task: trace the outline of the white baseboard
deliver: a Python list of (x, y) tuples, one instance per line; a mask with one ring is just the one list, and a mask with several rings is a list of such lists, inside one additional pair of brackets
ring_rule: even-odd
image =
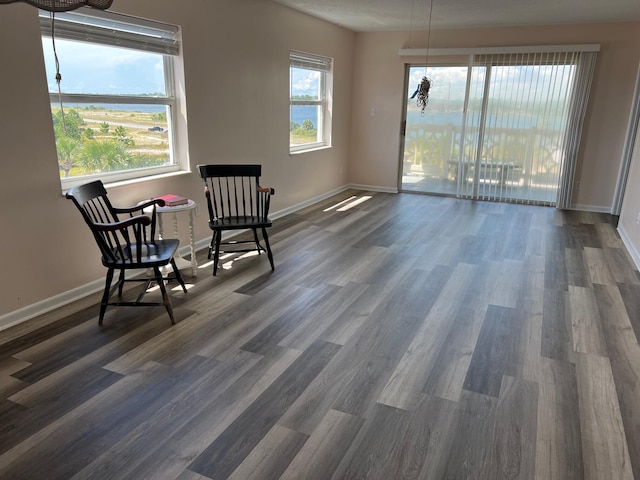
[(105, 279), (100, 279), (89, 283), (46, 299), (27, 306), (20, 309), (0, 316), (0, 331), (11, 327), (38, 316), (83, 298), (89, 295), (103, 290)]
[(622, 226), (618, 226), (618, 232), (624, 244), (633, 260), (635, 264), (637, 269), (640, 270), (640, 254), (632, 242), (630, 238)]
[[(17, 310), (0, 316), (0, 331), (8, 328), (102, 290), (104, 280), (100, 279)], [(398, 194), (398, 188), (351, 183), (337, 188), (320, 195), (273, 213), (269, 216), (274, 220), (308, 207), (349, 189)], [(640, 254), (635, 249), (623, 230), (619, 228), (620, 234), (636, 265), (640, 270)], [(607, 206), (581, 205), (572, 205), (571, 209), (601, 213), (610, 213), (611, 207)], [(204, 238), (197, 241), (195, 245), (197, 251), (208, 248), (210, 243), (210, 238)], [(180, 247), (179, 252), (182, 256), (190, 255), (190, 245)], [(227, 238), (234, 235), (229, 234), (222, 238)], [(233, 234), (242, 233), (238, 231)]]
[(349, 184), (348, 187), (349, 188), (366, 191), (372, 191), (384, 193), (399, 193), (398, 188), (378, 186), (358, 184)]
[(612, 207), (610, 206), (585, 205), (582, 204), (575, 204), (570, 207), (571, 211), (572, 210), (591, 212), (598, 213), (605, 213), (610, 214)]
[(337, 188), (323, 194), (304, 201), (287, 208), (279, 210), (268, 215), (273, 220), (280, 218), (313, 205), (342, 192), (348, 189), (350, 187), (347, 185)]
[[(54, 296), (0, 316), (0, 331), (11, 327), (90, 295), (100, 291), (104, 288), (104, 278), (92, 282)], [(271, 219), (276, 219), (320, 202), (328, 198), (351, 188), (353, 189), (397, 193), (397, 190), (390, 189), (383, 187), (349, 184), (335, 189), (295, 205), (270, 214)], [(197, 251), (210, 247), (210, 237), (196, 241), (195, 246)], [(179, 253), (183, 256), (190, 256), (190, 246), (186, 245), (179, 248)], [(242, 232), (238, 231), (222, 237), (227, 238)]]
[(326, 199), (350, 189), (366, 191), (372, 191), (384, 193), (398, 193), (398, 189), (394, 188), (357, 184), (348, 184), (332, 190), (323, 194), (278, 211), (269, 215), (270, 218), (274, 220), (316, 204)]

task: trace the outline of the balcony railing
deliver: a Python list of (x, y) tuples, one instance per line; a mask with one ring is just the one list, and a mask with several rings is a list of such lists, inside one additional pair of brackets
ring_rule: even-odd
[[(523, 196), (518, 192), (539, 190), (544, 193), (538, 195), (534, 193), (534, 201), (549, 203), (554, 201), (561, 167), (562, 155), (562, 133), (558, 130), (534, 128), (519, 129), (486, 127), (483, 134), (479, 171), (475, 171), (477, 155), (479, 129), (475, 127), (467, 127), (464, 132), (464, 142), (462, 142), (463, 130), (461, 126), (449, 125), (408, 125), (405, 135), (404, 161), (403, 172), (405, 177), (414, 176), (441, 180), (448, 180), (458, 185), (458, 178), (464, 184), (472, 182), (476, 179), (486, 185), (495, 185), (508, 186), (511, 191), (507, 193), (517, 199)], [(466, 195), (464, 186), (461, 193)]]

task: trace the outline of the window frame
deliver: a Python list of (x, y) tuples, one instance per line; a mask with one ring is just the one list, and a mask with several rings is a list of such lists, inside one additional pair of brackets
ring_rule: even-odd
[[(296, 106), (314, 106), (319, 107), (319, 113), (316, 127), (317, 131), (316, 141), (302, 144), (289, 144), (290, 154), (300, 153), (321, 148), (326, 148), (331, 147), (331, 122), (333, 59), (331, 58), (299, 51), (291, 50), (289, 60), (290, 81), (289, 88), (289, 102), (290, 122), (291, 124), (291, 107)], [(320, 72), (319, 100), (295, 100), (291, 98), (291, 68), (295, 68)]]
[[(60, 178), (63, 191), (98, 178), (107, 183), (136, 180), (188, 170), (188, 166), (180, 163), (177, 129), (177, 109), (175, 69), (174, 62), (180, 52), (179, 27), (154, 21), (112, 12), (100, 11), (84, 7), (74, 11), (55, 14), (55, 39), (77, 41), (89, 44), (125, 48), (162, 55), (165, 87), (165, 96), (159, 96), (92, 94), (84, 94), (57, 92), (49, 92), (50, 105), (62, 104), (164, 105), (167, 112), (167, 135), (169, 146), (169, 165), (135, 168), (110, 172), (102, 172), (73, 177)], [(40, 10), (39, 14), (42, 40), (51, 40), (51, 23), (50, 12)], [(113, 23), (123, 29), (109, 28)]]

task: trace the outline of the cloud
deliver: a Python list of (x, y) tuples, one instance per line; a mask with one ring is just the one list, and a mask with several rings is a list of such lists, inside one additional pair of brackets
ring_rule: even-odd
[(320, 72), (311, 71), (292, 68), (291, 73), (290, 82), (292, 95), (313, 95), (318, 93), (319, 88)]
[[(67, 93), (142, 94), (155, 93), (164, 90), (164, 71), (162, 55), (128, 49), (61, 40), (56, 40), (56, 46), (62, 77), (62, 90)], [(57, 87), (53, 79), (55, 75), (55, 64), (53, 51), (50, 39), (43, 39), (43, 50), (50, 91), (56, 91)]]

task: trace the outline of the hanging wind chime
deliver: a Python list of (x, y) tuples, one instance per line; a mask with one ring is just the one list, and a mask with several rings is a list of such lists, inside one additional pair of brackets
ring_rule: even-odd
[(421, 116), (424, 116), (425, 110), (429, 100), (429, 94), (433, 81), (427, 74), (429, 55), (429, 48), (431, 29), (431, 24), (433, 5), (433, 0), (430, 0), (430, 5), (428, 19), (427, 41), (425, 65), (425, 72), (423, 77), (415, 92), (412, 95), (411, 99), (417, 98), (417, 106), (420, 108)]
[(114, 0), (0, 0), (0, 4), (5, 4), (21, 2), (29, 4), (37, 8), (51, 12), (61, 12), (73, 10), (83, 6), (87, 6), (103, 10), (105, 10), (111, 6)]
[(51, 33), (56, 73), (55, 78), (57, 85), (60, 102), (60, 107), (63, 129), (66, 130), (63, 103), (62, 105), (61, 81), (62, 79), (55, 41), (55, 12), (64, 12), (74, 10), (86, 6), (101, 10), (107, 10), (112, 4), (114, 0), (0, 0), (0, 4), (5, 4), (21, 2), (26, 3), (40, 9), (50, 12), (51, 18)]

